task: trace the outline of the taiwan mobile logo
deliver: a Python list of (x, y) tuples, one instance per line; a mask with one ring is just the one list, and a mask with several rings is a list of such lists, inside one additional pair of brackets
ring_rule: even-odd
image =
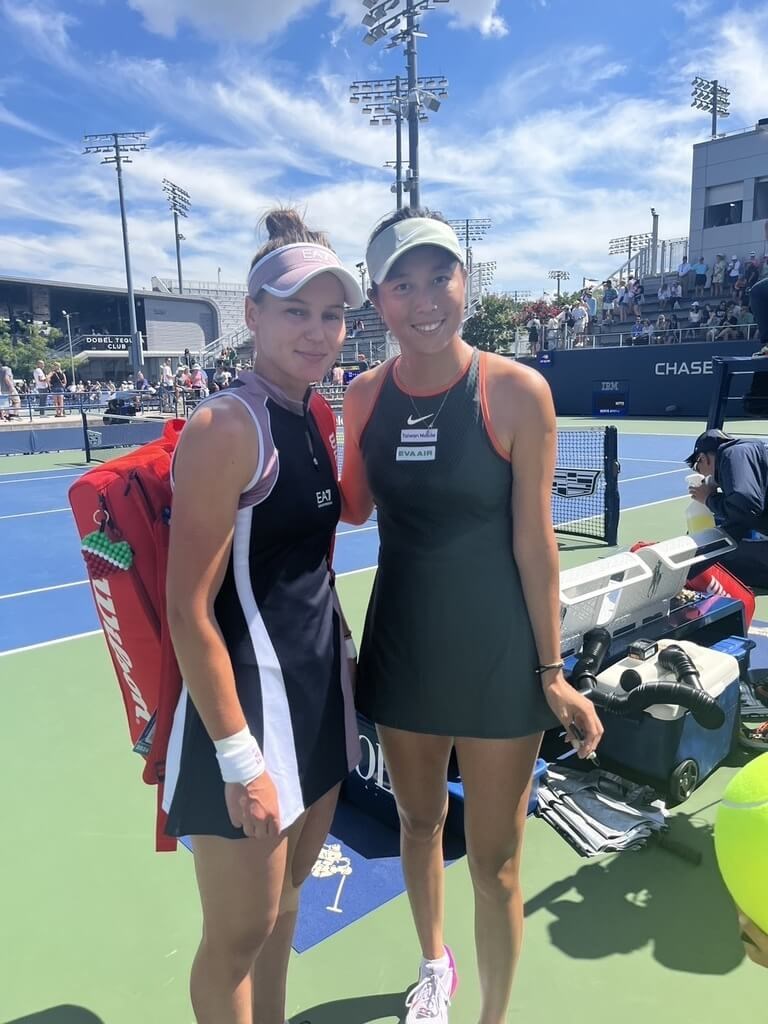
[(592, 496), (595, 492), (601, 475), (600, 471), (570, 468), (556, 468), (552, 489), (552, 494), (561, 498), (568, 499)]

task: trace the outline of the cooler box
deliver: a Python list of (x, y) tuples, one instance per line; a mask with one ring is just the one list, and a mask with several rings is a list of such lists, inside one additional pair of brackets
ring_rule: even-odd
[[(738, 660), (731, 654), (703, 647), (688, 641), (659, 640), (660, 649), (675, 643), (687, 653), (698, 670), (702, 686), (717, 702), (725, 714), (725, 723), (718, 730), (707, 730), (697, 723), (691, 713), (677, 705), (657, 704), (636, 716), (620, 716), (598, 709), (606, 731), (597, 752), (599, 757), (611, 761), (619, 770), (625, 769), (655, 783), (660, 790), (665, 791), (673, 804), (683, 802), (704, 779), (727, 758), (732, 747), (737, 725), (740, 693)], [(619, 681), (625, 669), (633, 669), (647, 682), (661, 681), (676, 682), (675, 676), (659, 665), (657, 656), (645, 661), (625, 658), (603, 671), (596, 679), (601, 690), (622, 692)]]

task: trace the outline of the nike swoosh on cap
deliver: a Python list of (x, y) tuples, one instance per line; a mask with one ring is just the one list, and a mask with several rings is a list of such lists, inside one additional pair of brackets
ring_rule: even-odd
[(431, 413), (424, 416), (417, 418), (415, 418), (410, 414), (407, 420), (407, 425), (412, 426), (416, 425), (428, 419), (434, 418), (434, 413)]

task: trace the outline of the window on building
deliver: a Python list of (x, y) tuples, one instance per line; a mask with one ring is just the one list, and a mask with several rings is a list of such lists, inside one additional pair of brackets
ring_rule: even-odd
[(743, 201), (739, 201), (719, 203), (714, 205), (706, 206), (704, 213), (704, 228), (713, 228), (742, 223), (742, 215)]
[(768, 178), (760, 178), (755, 181), (754, 204), (753, 220), (759, 220), (768, 219)]

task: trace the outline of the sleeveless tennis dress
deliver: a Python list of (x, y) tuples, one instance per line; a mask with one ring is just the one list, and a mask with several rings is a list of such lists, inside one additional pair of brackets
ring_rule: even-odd
[[(277, 789), (282, 829), (287, 828), (312, 804), (348, 775), (359, 759), (359, 740), (336, 600), (328, 564), (328, 553), (341, 510), (335, 469), (307, 404), (289, 399), (277, 388), (254, 373), (243, 373), (233, 387), (210, 397), (207, 402), (233, 397), (244, 404), (252, 416), (260, 454), (256, 472), (239, 501), (232, 550), (223, 583), (215, 601), (214, 612), (232, 661), (238, 695), (249, 727), (263, 750), (267, 769)], [(226, 809), (224, 789), (213, 745), (185, 685), (174, 718), (167, 756), (164, 801), (168, 835), (213, 835), (243, 839), (243, 830), (233, 828)], [(201, 501), (215, 496), (215, 479), (201, 479)]]
[(512, 478), (509, 458), (495, 445), (485, 397), (486, 356), (475, 350), (468, 368), (448, 391), (430, 397), (409, 396), (397, 382), (397, 360), (391, 362), (360, 443), (370, 489), (377, 505), (380, 548), (378, 569), (368, 609), (360, 655), (356, 698), (359, 710), (378, 724), (420, 733), (477, 738), (516, 738), (538, 732), (557, 725), (534, 671), (539, 661), (512, 544), (511, 496)]

